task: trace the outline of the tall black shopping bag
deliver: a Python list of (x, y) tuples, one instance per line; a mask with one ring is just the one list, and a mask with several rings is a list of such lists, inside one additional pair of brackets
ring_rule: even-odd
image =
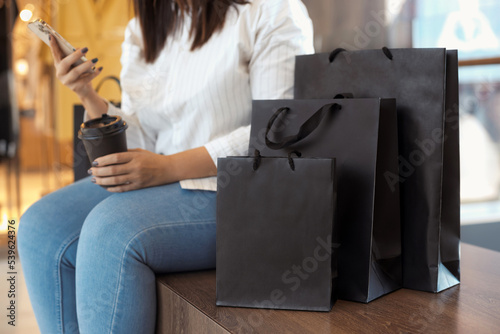
[(397, 100), (399, 144), (399, 174), (384, 173), (385, 180), (392, 188), (399, 183), (401, 191), (403, 266), (403, 285), (407, 288), (435, 292), (441, 291), (459, 283), (460, 278), (459, 259), (460, 222), (459, 149), (458, 126), (458, 69), (457, 52), (440, 48), (424, 49), (383, 49), (381, 50), (365, 50), (349, 52), (341, 49), (334, 50), (331, 54), (326, 53), (296, 57), (295, 98), (329, 98), (340, 92), (352, 93), (355, 97), (393, 97)]
[(258, 154), (254, 157), (231, 157), (218, 159), (216, 283), (216, 302), (218, 306), (228, 306), (319, 311), (329, 311), (336, 299), (336, 251), (333, 242), (336, 192), (334, 159), (306, 159), (289, 156), (282, 158), (262, 157)]
[[(330, 100), (296, 100), (254, 101), (251, 125), (250, 151), (260, 149), (263, 155), (276, 155), (285, 156), (290, 149), (300, 151), (304, 157), (335, 157), (337, 162), (338, 190), (338, 209), (339, 239), (333, 242), (340, 242), (339, 255), (339, 298), (362, 302), (367, 302), (400, 288), (402, 284), (401, 274), (401, 237), (398, 184), (391, 188), (384, 179), (384, 172), (398, 173), (397, 156), (397, 127), (395, 99), (332, 99)], [(306, 201), (309, 195), (304, 193), (301, 198)]]

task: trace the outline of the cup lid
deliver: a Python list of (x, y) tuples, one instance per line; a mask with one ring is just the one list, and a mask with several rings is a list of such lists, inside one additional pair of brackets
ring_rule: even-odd
[(126, 130), (128, 127), (127, 123), (119, 116), (104, 114), (99, 118), (92, 119), (85, 122), (81, 124), (79, 133), (79, 137), (82, 136), (86, 138), (97, 136), (109, 135)]

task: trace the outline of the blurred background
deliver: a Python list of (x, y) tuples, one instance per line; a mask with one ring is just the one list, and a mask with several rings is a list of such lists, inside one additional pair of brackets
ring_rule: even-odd
[[(52, 61), (49, 50), (27, 27), (27, 23), (41, 17), (76, 47), (89, 47), (89, 57), (98, 57), (100, 66), (105, 68), (102, 76), (118, 76), (120, 71), (119, 60), (124, 29), (132, 14), (128, 0), (0, 0), (0, 219), (0, 235), (4, 235), (7, 219), (17, 219), (28, 206), (42, 196), (73, 181), (74, 152), (73, 141), (73, 110), (78, 101), (73, 93), (55, 80)], [(351, 50), (390, 47), (444, 47), (459, 50), (460, 66), (461, 177), (462, 225), (491, 229), (500, 221), (500, 22), (500, 0), (451, 0), (445, 1), (423, 0), (303, 0), (314, 22), (316, 51), (325, 52), (340, 47)], [(111, 81), (102, 86), (100, 93), (109, 100), (120, 101), (119, 85)], [(482, 237), (484, 245), (499, 244), (500, 230), (492, 234), (491, 230)], [(468, 231), (464, 228), (464, 241)]]

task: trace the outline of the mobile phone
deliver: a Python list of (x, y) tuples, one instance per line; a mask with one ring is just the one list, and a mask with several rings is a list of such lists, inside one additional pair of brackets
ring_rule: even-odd
[[(49, 36), (52, 36), (52, 38), (55, 38), (64, 56), (67, 56), (77, 50), (68, 42), (48, 24), (44, 20), (40, 19), (36, 19), (28, 24), (28, 28), (36, 35), (46, 44), (50, 46)], [(73, 66), (79, 65), (88, 60), (83, 56), (75, 62)]]

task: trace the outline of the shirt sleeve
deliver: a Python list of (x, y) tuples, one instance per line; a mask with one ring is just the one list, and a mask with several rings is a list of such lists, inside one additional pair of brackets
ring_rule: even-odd
[[(252, 5), (257, 5), (255, 18), (256, 22), (249, 38), (253, 43), (253, 49), (248, 65), (250, 76), (250, 85), (252, 93), (252, 99), (293, 99), (293, 93), (295, 62), (295, 56), (314, 53), (313, 40), (313, 27), (306, 8), (300, 0), (263, 0), (253, 2)], [(250, 125), (237, 129), (206, 144), (205, 146), (216, 165), (218, 157), (247, 155), (250, 133)]]

